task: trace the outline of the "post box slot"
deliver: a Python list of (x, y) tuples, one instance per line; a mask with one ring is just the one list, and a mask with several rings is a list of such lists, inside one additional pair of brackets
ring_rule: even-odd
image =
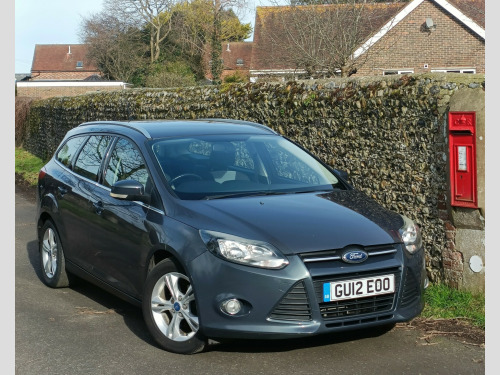
[(468, 130), (450, 130), (451, 135), (452, 134), (459, 135), (471, 135), (473, 134), (472, 131)]

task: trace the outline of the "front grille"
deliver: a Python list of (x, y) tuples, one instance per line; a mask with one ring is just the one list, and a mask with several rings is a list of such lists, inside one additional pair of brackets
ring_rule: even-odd
[(401, 276), (401, 272), (399, 268), (391, 268), (377, 271), (362, 272), (352, 273), (347, 275), (323, 277), (314, 278), (313, 282), (316, 296), (318, 301), (323, 301), (323, 284), (337, 281), (354, 279), (364, 277), (371, 277), (389, 274), (395, 274), (395, 293), (362, 298), (351, 299), (331, 302), (320, 302), (319, 305), (321, 315), (325, 320), (332, 319), (357, 317), (368, 314), (388, 312), (392, 310), (394, 306), (396, 296), (398, 292)]
[(394, 294), (385, 295), (354, 299), (320, 304), (320, 310), (321, 314), (324, 319), (332, 319), (336, 318), (357, 316), (370, 313), (386, 312), (392, 308), (394, 301)]
[[(340, 249), (321, 251), (299, 254), (304, 263), (326, 262), (329, 261), (339, 261), (342, 259), (342, 255), (346, 250), (346, 248)], [(366, 251), (369, 257), (388, 255), (396, 253), (397, 251), (396, 247), (391, 244), (389, 245), (382, 245), (361, 247), (357, 249)]]
[(269, 317), (269, 318), (274, 320), (297, 321), (311, 321), (312, 319), (310, 305), (307, 297), (307, 293), (303, 282), (299, 282), (291, 289), (273, 310)]

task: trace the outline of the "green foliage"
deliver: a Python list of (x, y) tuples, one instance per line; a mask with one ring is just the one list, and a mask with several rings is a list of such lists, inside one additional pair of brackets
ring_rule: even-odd
[[(170, 87), (189, 86), (204, 78), (210, 69), (218, 84), (223, 67), (220, 57), (222, 51), (220, 45), (224, 42), (243, 41), (251, 35), (251, 24), (242, 24), (231, 8), (227, 9), (223, 6), (217, 9), (213, 1), (207, 0), (193, 0), (188, 2), (175, 2), (150, 23), (140, 24), (125, 22), (113, 12), (104, 11), (83, 19), (80, 35), (82, 40), (89, 45), (89, 56), (97, 65), (105, 77), (130, 83), (137, 87)], [(151, 68), (150, 64), (161, 66), (182, 61), (190, 70), (189, 74), (180, 73), (170, 67), (163, 69)], [(215, 55), (211, 57), (215, 63), (210, 68), (206, 65), (210, 57), (210, 50)], [(164, 25), (156, 40), (157, 25)]]
[(239, 71), (235, 71), (234, 73), (225, 77), (224, 78), (221, 87), (221, 93), (225, 93), (230, 89), (232, 85), (236, 84), (240, 84), (249, 82), (249, 76)]
[(304, 99), (303, 103), (306, 107), (310, 106), (315, 99), (316, 99), (316, 95), (313, 93), (312, 93), (308, 95), (306, 99)]
[(250, 23), (246, 24), (242, 24), (238, 18), (232, 10), (232, 9), (226, 10), (228, 11), (223, 11), (221, 19), (221, 42), (240, 42), (250, 37), (252, 32), (252, 28)]
[(33, 155), (26, 151), (21, 148), (16, 147), (15, 152), (15, 173), (22, 175), (24, 179), (30, 183), (30, 185), (36, 186), (38, 179), (38, 173), (45, 163), (43, 160)]
[(225, 77), (223, 81), (224, 81), (225, 84), (240, 83), (248, 82), (249, 80), (248, 76), (247, 76), (242, 73), (238, 71), (235, 71), (234, 73)]
[(135, 71), (128, 82), (129, 83), (130, 83), (136, 87), (144, 87), (145, 85), (145, 81), (149, 74), (148, 71), (147, 66), (143, 66)]
[(195, 86), (195, 75), (187, 64), (182, 61), (178, 61), (174, 62), (167, 62), (164, 64), (155, 64), (151, 66), (148, 74), (145, 78), (144, 84), (148, 87), (155, 88), (182, 87), (191, 86)]
[(422, 317), (447, 319), (452, 318), (464, 318), (468, 320), (474, 325), (485, 329), (485, 294), (473, 294), (470, 292), (453, 289), (443, 284), (435, 284), (428, 287), (425, 292), (425, 299), (426, 305), (421, 315)]
[(149, 41), (145, 31), (122, 22), (117, 16), (103, 12), (92, 15), (88, 18), (84, 18), (82, 22), (80, 39), (88, 46), (87, 57), (97, 65), (103, 76), (111, 80), (117, 80), (132, 83), (133, 79), (137, 74), (148, 62)]

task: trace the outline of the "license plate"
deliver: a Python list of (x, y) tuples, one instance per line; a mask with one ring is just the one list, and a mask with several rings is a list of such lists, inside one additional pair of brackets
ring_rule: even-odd
[(329, 302), (350, 299), (360, 298), (385, 294), (394, 293), (395, 289), (395, 278), (393, 273), (389, 275), (386, 275), (362, 278), (328, 283), (323, 283), (323, 302)]

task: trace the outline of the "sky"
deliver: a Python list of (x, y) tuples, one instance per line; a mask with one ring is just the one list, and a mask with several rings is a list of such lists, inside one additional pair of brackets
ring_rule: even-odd
[(81, 42), (78, 36), (78, 30), (80, 26), (82, 16), (87, 16), (102, 9), (103, 0), (86, 0), (82, 1), (60, 0), (15, 0), (15, 73), (30, 73), (35, 44), (77, 44)]
[[(35, 46), (37, 44), (77, 44), (82, 43), (78, 35), (82, 17), (87, 17), (91, 14), (101, 11), (103, 7), (103, 0), (84, 0), (80, 1), (62, 0), (15, 0), (15, 73), (30, 73)], [(265, 3), (265, 0), (250, 0), (240, 18), (242, 22), (254, 24), (255, 12), (255, 4)]]

